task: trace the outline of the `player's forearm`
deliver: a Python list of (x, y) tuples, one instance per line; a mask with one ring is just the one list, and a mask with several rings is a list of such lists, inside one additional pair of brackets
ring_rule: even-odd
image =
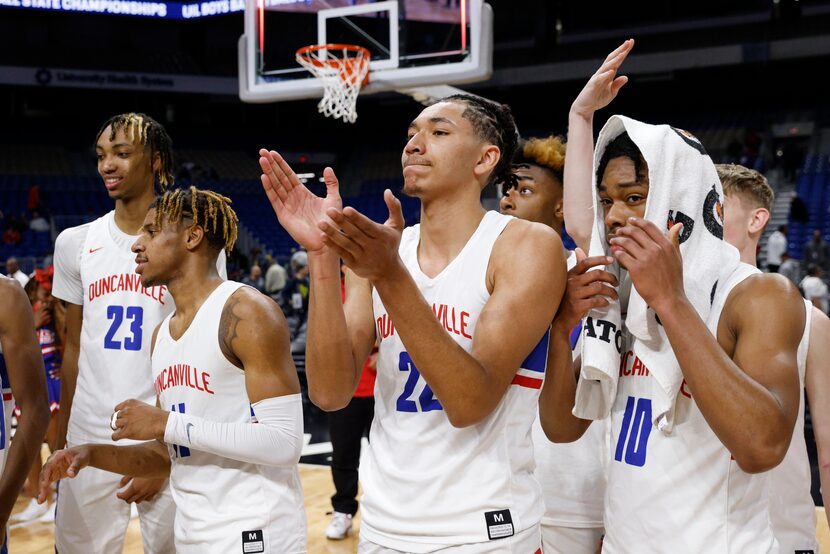
[(548, 439), (557, 443), (572, 442), (580, 438), (590, 426), (591, 421), (575, 417), (572, 412), (575, 401), (577, 382), (573, 359), (570, 347), (569, 330), (558, 326), (554, 323), (552, 327), (545, 378), (539, 399), (539, 415), (541, 425)]
[(347, 405), (353, 395), (359, 376), (354, 359), (353, 347), (346, 323), (341, 294), (339, 260), (335, 254), (309, 254), (311, 280), (307, 329), (306, 356), (306, 372), (309, 390), (309, 396), (313, 403), (322, 409), (329, 411), (339, 409)]
[[(379, 281), (373, 282), (394, 326), (394, 333), (398, 334), (405, 345), (409, 345), (408, 355), (438, 399), (452, 424), (457, 427), (473, 425), (491, 413), (503, 396), (504, 390), (477, 360), (454, 341), (426, 301), (409, 273), (401, 263), (394, 273)], [(453, 329), (462, 335), (466, 333), (463, 322), (453, 323)]]
[(658, 313), (691, 393), (706, 421), (743, 470), (752, 473), (773, 469), (783, 458), (789, 445), (794, 422), (788, 419), (773, 394), (741, 370), (724, 351), (689, 302), (684, 297)]
[(150, 441), (145, 443), (127, 446), (121, 446), (97, 444), (85, 445), (90, 450), (90, 466), (118, 474), (144, 478), (164, 478), (169, 476), (170, 470), (170, 461), (164, 446), (157, 441)]
[(258, 423), (233, 423), (212, 421), (189, 414), (169, 413), (163, 439), (166, 443), (179, 445), (231, 459), (249, 463), (278, 467), (290, 467), (298, 464), (303, 444), (303, 421), (301, 395), (295, 394), (262, 400), (252, 405)]
[(568, 147), (563, 173), (564, 187), (563, 202), (564, 214), (568, 233), (580, 248), (587, 252), (590, 242), (591, 230), (593, 223), (592, 171), (593, 163), (593, 114), (578, 114), (572, 108), (569, 116), (568, 139), (567, 143)]
[(0, 521), (6, 521), (13, 507), (18, 494), (35, 459), (40, 456), (40, 450), (50, 417), (46, 392), (38, 390), (29, 392), (26, 396), (17, 399), (22, 414), (14, 438), (9, 447), (7, 460), (0, 479)]

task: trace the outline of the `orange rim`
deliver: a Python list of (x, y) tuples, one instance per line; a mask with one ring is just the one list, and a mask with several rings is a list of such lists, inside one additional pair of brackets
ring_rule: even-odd
[[(305, 62), (318, 68), (328, 67), (329, 69), (339, 70), (339, 74), (342, 80), (348, 80), (350, 76), (360, 72), (369, 64), (371, 57), (369, 50), (360, 46), (351, 44), (332, 43), (328, 44), (316, 45), (311, 45), (299, 48), (296, 52), (298, 58), (303, 58)], [(337, 60), (322, 60), (312, 55), (322, 50), (331, 50), (341, 52), (343, 51), (361, 55), (353, 57), (344, 57)], [(364, 85), (369, 82), (368, 70), (363, 80)], [(353, 71), (346, 71), (346, 67), (352, 70)]]

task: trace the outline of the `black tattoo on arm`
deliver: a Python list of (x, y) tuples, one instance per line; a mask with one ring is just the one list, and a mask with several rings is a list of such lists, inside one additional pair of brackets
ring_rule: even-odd
[(221, 349), (227, 360), (241, 369), (244, 369), (241, 360), (235, 355), (232, 347), (234, 339), (238, 338), (238, 333), (237, 329), (241, 318), (235, 311), (241, 302), (237, 291), (227, 300), (222, 313), (219, 326), (219, 344)]

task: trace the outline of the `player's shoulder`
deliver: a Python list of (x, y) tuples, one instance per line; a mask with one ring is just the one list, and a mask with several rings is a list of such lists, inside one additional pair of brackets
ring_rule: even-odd
[(94, 221), (67, 228), (60, 232), (56, 238), (55, 249), (76, 249), (80, 251), (92, 225), (96, 222)]
[(9, 302), (16, 301), (21, 298), (27, 298), (24, 289), (16, 279), (1, 275), (0, 276), (0, 299), (8, 300)]
[(549, 226), (535, 222), (513, 218), (507, 224), (494, 245), (494, 254), (508, 263), (520, 263), (522, 267), (531, 260), (541, 261), (552, 260), (559, 261), (565, 259), (564, 247), (560, 236)]
[[(250, 286), (246, 285), (241, 285), (233, 292), (229, 296), (223, 308), (223, 314), (232, 315), (236, 318), (256, 322), (258, 327), (260, 323), (266, 324), (278, 316), (282, 316), (282, 311), (273, 299)], [(285, 318), (279, 317), (280, 321)]]
[(724, 306), (724, 314), (731, 319), (761, 325), (766, 325), (773, 320), (791, 324), (801, 321), (803, 329), (803, 320), (805, 312), (803, 300), (798, 290), (790, 280), (778, 273), (756, 273), (744, 279), (731, 290)]

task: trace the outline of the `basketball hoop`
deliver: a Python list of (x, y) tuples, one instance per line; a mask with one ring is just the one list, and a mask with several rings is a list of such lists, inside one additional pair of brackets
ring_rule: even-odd
[(352, 123), (357, 119), (356, 103), (361, 87), (368, 82), (368, 73), (371, 54), (367, 49), (356, 45), (342, 44), (324, 44), (302, 47), (296, 51), (296, 61), (323, 82), (324, 90), (323, 98), (318, 104), (318, 111), (326, 116)]

